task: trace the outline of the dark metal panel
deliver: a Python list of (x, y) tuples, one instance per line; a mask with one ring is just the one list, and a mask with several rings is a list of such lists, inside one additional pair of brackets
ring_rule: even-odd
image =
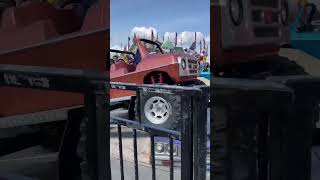
[(203, 89), (203, 92), (207, 92), (200, 95), (196, 96), (194, 100), (193, 99), (194, 107), (193, 112), (197, 112), (193, 114), (193, 118), (192, 116), (193, 122), (193, 133), (194, 151), (195, 156), (196, 154), (194, 161), (194, 174), (195, 180), (201, 180), (206, 178), (206, 172), (207, 166), (206, 162), (207, 152), (207, 115), (208, 100), (209, 96), (208, 91), (205, 90), (207, 89)]
[[(88, 122), (88, 137), (87, 143), (89, 175), (90, 175), (92, 179), (101, 180), (111, 179), (110, 156), (110, 121), (105, 121), (109, 115), (108, 102), (105, 95), (106, 89), (104, 82), (94, 84), (92, 90), (86, 93), (85, 98), (85, 103), (87, 108)], [(91, 148), (95, 146), (97, 148)]]
[(0, 65), (0, 85), (15, 87), (20, 87), (37, 89), (52, 90), (68, 92), (83, 92), (87, 90), (89, 82), (89, 80), (102, 80), (108, 82), (107, 76), (103, 76), (105, 75), (91, 71), (86, 71), (74, 69), (67, 69), (59, 68), (30, 66), (14, 65)]
[(186, 180), (192, 180), (193, 178), (193, 144), (192, 140), (193, 136), (193, 130), (192, 132), (193, 126), (193, 121), (192, 121), (194, 104), (192, 103), (191, 103), (193, 98), (191, 97), (186, 96), (182, 96), (182, 108), (183, 108), (181, 113), (182, 119), (181, 140), (181, 150), (182, 148), (181, 157), (181, 179)]
[(111, 87), (112, 89), (125, 90), (137, 91), (140, 90), (147, 92), (154, 92), (176, 94), (184, 94), (193, 95), (199, 93), (201, 93), (201, 89), (196, 87), (186, 87), (180, 86), (166, 85), (146, 84), (136, 84), (132, 83), (114, 82), (110, 82)]
[[(109, 86), (107, 76), (93, 72), (87, 72), (79, 70), (75, 70), (55, 68), (50, 68), (14, 65), (0, 65), (0, 86), (9, 86), (48, 90), (79, 92), (85, 95), (85, 106), (88, 118), (88, 138), (87, 145), (88, 155), (89, 173), (92, 179), (101, 180), (111, 179), (110, 162), (110, 156), (109, 149), (110, 145), (109, 140), (110, 136), (109, 127), (111, 122), (105, 119), (109, 119), (109, 100), (106, 95), (107, 89)], [(67, 160), (71, 158), (71, 162), (76, 162), (74, 157), (75, 153), (75, 140), (78, 129), (77, 131), (76, 129), (80, 120), (74, 120), (80, 116), (80, 114), (70, 114), (70, 120), (68, 124), (60, 154), (60, 177), (70, 179), (77, 175), (61, 170), (68, 163)], [(76, 169), (73, 172), (77, 171), (75, 166), (71, 165)], [(65, 177), (72, 174), (72, 177)]]

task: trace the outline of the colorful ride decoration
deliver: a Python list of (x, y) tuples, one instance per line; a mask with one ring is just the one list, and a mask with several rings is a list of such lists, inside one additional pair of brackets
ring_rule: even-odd
[(173, 52), (171, 51), (175, 48), (174, 47), (169, 40), (165, 40), (162, 44), (161, 47), (164, 51), (170, 53), (168, 52)]
[(300, 12), (295, 21), (291, 26), (291, 40), (290, 44), (295, 48), (299, 49), (319, 59), (320, 59), (320, 45), (319, 47), (320, 41), (320, 12), (316, 4), (310, 3), (304, 3), (304, 6), (300, 8)]

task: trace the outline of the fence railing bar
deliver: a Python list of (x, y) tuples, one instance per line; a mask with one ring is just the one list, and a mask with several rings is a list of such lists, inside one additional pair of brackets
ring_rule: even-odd
[(123, 156), (122, 141), (122, 136), (121, 125), (118, 125), (118, 132), (119, 146), (119, 150), (120, 164), (121, 180), (124, 180), (124, 176), (123, 161)]
[(169, 138), (170, 140), (169, 144), (170, 146), (170, 180), (173, 180), (174, 178), (174, 166), (173, 151), (173, 138)]
[(151, 138), (151, 158), (152, 172), (152, 180), (156, 180), (156, 176), (155, 165), (155, 155), (154, 148), (155, 144), (154, 141), (154, 137), (152, 134), (150, 138)]
[[(141, 101), (140, 95), (140, 91), (137, 91), (136, 93), (136, 97), (138, 102), (138, 106), (140, 105)], [(139, 109), (138, 113), (139, 123), (141, 123), (141, 108), (140, 107), (137, 109)]]
[(167, 137), (172, 137), (175, 139), (180, 139), (181, 137), (181, 133), (177, 131), (163, 128), (154, 127), (146, 124), (140, 123), (136, 121), (129, 120), (119, 117), (111, 116), (110, 119), (111, 119), (111, 123), (118, 124), (131, 128), (139, 130), (148, 132), (154, 135), (162, 136)]
[(133, 129), (133, 138), (134, 154), (134, 160), (135, 176), (135, 180), (139, 180), (139, 176), (138, 163), (137, 147), (137, 134), (136, 129)]
[(186, 94), (192, 95), (201, 93), (202, 91), (200, 88), (196, 87), (177, 86), (169, 85), (161, 85), (151, 84), (153, 85), (147, 84), (138, 84), (128, 83), (110, 82), (111, 89), (127, 90), (134, 91), (138, 91), (140, 90), (150, 92), (172, 93), (179, 94)]

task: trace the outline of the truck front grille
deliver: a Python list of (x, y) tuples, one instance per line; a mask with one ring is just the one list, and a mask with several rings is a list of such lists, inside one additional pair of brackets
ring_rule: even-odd
[(279, 30), (280, 26), (279, 17), (279, 0), (251, 0), (252, 10), (252, 17), (254, 32), (255, 37), (260, 38), (269, 38), (273, 37), (275, 38), (279, 37)]
[(194, 74), (198, 73), (198, 65), (197, 61), (193, 60), (188, 60), (188, 64), (189, 72), (190, 74)]
[(254, 32), (255, 36), (260, 38), (271, 37), (278, 37), (279, 35), (279, 31), (278, 27), (256, 27), (255, 29), (254, 27)]

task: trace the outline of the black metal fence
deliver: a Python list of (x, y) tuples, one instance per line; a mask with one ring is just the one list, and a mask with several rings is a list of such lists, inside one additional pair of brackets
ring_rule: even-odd
[[(77, 170), (78, 166), (76, 159), (76, 136), (82, 116), (88, 116), (87, 148), (87, 159), (89, 176), (93, 179), (98, 180), (102, 180), (111, 179), (110, 160), (110, 122), (108, 121), (109, 111), (109, 103), (107, 93), (109, 88), (108, 77), (98, 73), (86, 71), (65, 69), (15, 65), (0, 65), (0, 86), (23, 88), (40, 89), (46, 91), (57, 91), (77, 93), (83, 94), (84, 99), (85, 115), (81, 109), (71, 109), (68, 114), (67, 125), (59, 152), (59, 179), (76, 179), (79, 174)], [(112, 121), (118, 123), (119, 137), (120, 143), (119, 148), (122, 152), (121, 137), (121, 126), (131, 127), (133, 129), (135, 168), (135, 178), (138, 179), (138, 168), (137, 145), (136, 130), (142, 130), (151, 134), (152, 154), (153, 159), (152, 164), (153, 180), (156, 176), (154, 157), (154, 141), (153, 137), (156, 135), (169, 137), (172, 151), (173, 139), (179, 139), (182, 143), (182, 158), (181, 169), (182, 179), (205, 179), (206, 173), (206, 141), (207, 133), (202, 129), (206, 129), (206, 116), (209, 88), (204, 86), (194, 87), (185, 87), (158, 85), (140, 85), (120, 83), (111, 83), (111, 88), (116, 89), (122, 89), (137, 91), (138, 94), (142, 92), (153, 93), (177, 94), (181, 96), (182, 102), (181, 116), (182, 118), (180, 130), (171, 130), (149, 126), (138, 121), (133, 121), (116, 117), (112, 117)], [(170, 152), (171, 165), (174, 163), (173, 158), (173, 151)], [(173, 180), (173, 166), (170, 167), (170, 176)], [(121, 163), (122, 179), (124, 171), (122, 159)], [(6, 128), (4, 124), (1, 128)]]
[[(320, 80), (309, 76), (295, 77), (272, 78), (268, 81), (229, 79), (223, 79), (215, 78), (212, 83), (214, 87), (210, 101), (215, 103), (211, 109), (211, 136), (210, 140), (211, 150), (211, 171), (213, 179), (310, 179), (310, 163), (311, 133), (313, 119), (310, 115), (310, 108), (315, 99), (319, 99)], [(98, 180), (111, 179), (110, 160), (110, 124), (108, 120), (109, 112), (109, 100), (106, 94), (110, 88), (107, 76), (100, 74), (79, 70), (12, 65), (0, 65), (0, 86), (37, 89), (80, 93), (84, 95), (85, 108), (88, 119), (88, 162), (91, 179)], [(111, 117), (112, 122), (118, 124), (120, 158), (122, 177), (125, 172), (123, 165), (121, 138), (121, 126), (126, 126), (133, 129), (135, 176), (138, 180), (138, 163), (136, 130), (143, 130), (151, 135), (151, 154), (154, 150), (154, 136), (170, 137), (170, 157), (171, 161), (170, 176), (173, 180), (173, 159), (172, 148), (174, 138), (182, 141), (181, 174), (181, 180), (195, 179), (204, 180), (206, 175), (206, 131), (204, 131), (206, 124), (207, 99), (209, 94), (209, 87), (186, 87), (159, 85), (141, 85), (121, 83), (111, 83), (111, 88), (116, 89), (136, 91), (139, 102), (140, 93), (161, 93), (181, 95), (182, 99), (181, 106), (181, 128), (176, 130), (170, 130), (148, 125), (139, 121), (134, 121), (117, 117)], [(69, 113), (67, 125), (59, 155), (59, 173), (60, 179), (76, 179), (76, 175), (69, 169), (73, 167), (76, 150), (74, 146), (74, 127), (78, 127), (82, 112), (75, 109)], [(152, 154), (152, 178), (156, 177), (154, 154)], [(0, 128), (6, 128), (6, 124), (2, 123)], [(14, 127), (11, 123), (9, 127)]]
[(311, 179), (311, 156), (313, 121), (318, 120), (314, 114), (319, 112), (313, 108), (319, 99), (320, 91), (320, 79), (308, 76), (289, 76), (287, 77), (274, 77), (267, 80), (254, 80), (223, 78), (214, 78), (212, 82), (214, 89), (211, 101), (213, 102), (212, 114), (214, 120), (211, 119), (211, 173), (213, 179), (226, 180), (257, 179), (261, 180), (298, 179)]
[[(88, 118), (88, 144), (89, 148), (87, 160), (89, 165), (88, 170), (91, 179), (98, 180), (104, 180), (111, 179), (109, 147), (109, 121), (107, 121), (109, 115), (108, 106), (109, 102), (106, 95), (109, 88), (109, 78), (102, 74), (87, 71), (66, 69), (28, 66), (14, 65), (0, 65), (0, 87), (33, 88), (31, 89), (52, 90), (57, 91), (78, 93), (83, 94), (84, 98), (86, 114)], [(74, 164), (76, 159), (76, 142), (74, 141), (79, 129), (79, 124), (81, 116), (81, 111), (73, 110), (75, 111), (70, 111), (66, 129), (59, 154), (59, 179), (76, 179), (78, 175), (76, 170), (79, 164)], [(4, 123), (1, 128), (6, 128)], [(38, 122), (40, 125), (41, 121)]]
[(152, 179), (156, 180), (156, 170), (154, 148), (154, 137), (156, 136), (169, 137), (170, 153), (170, 180), (174, 180), (174, 170), (173, 143), (174, 139), (181, 140), (181, 179), (186, 180), (202, 180), (206, 179), (206, 174), (207, 140), (206, 142), (207, 134), (206, 130), (207, 120), (207, 114), (209, 91), (209, 87), (205, 86), (188, 87), (161, 85), (140, 85), (125, 83), (121, 83), (111, 82), (111, 88), (114, 89), (136, 91), (138, 103), (140, 106), (141, 100), (140, 94), (145, 93), (157, 95), (158, 94), (168, 94), (181, 96), (181, 110), (180, 115), (182, 118), (180, 122), (181, 127), (174, 130), (162, 128), (155, 125), (149, 125), (141, 122), (141, 109), (138, 113), (140, 118), (135, 120), (130, 120), (118, 117), (111, 116), (111, 121), (118, 125), (119, 143), (119, 151), (121, 175), (121, 180), (123, 180), (125, 171), (123, 164), (123, 150), (121, 133), (122, 125), (133, 129), (134, 162), (135, 174), (135, 180), (139, 179), (137, 143), (137, 135), (136, 131), (139, 130), (146, 132), (150, 134), (151, 142), (151, 155), (152, 175)]

